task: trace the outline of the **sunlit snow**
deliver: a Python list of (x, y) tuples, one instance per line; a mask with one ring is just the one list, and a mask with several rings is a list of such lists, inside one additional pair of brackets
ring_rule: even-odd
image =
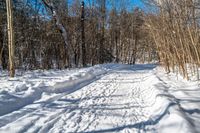
[(132, 65), (106, 64), (88, 68), (68, 70), (53, 70), (45, 71), (39, 70), (35, 71), (23, 72), (18, 71), (18, 76), (10, 79), (4, 71), (0, 78), (0, 133), (75, 133), (119, 132), (126, 133), (138, 132), (167, 133), (179, 133), (200, 132), (200, 88), (197, 82), (186, 81), (181, 78), (177, 79), (176, 75), (171, 74), (169, 75), (165, 74), (161, 68), (155, 65), (145, 64), (147, 65)]

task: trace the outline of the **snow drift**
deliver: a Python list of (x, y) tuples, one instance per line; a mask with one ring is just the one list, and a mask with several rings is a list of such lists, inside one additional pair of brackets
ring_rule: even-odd
[[(44, 71), (40, 70), (27, 72), (23, 73), (18, 71), (18, 76), (10, 79), (5, 71), (0, 78), (0, 132), (61, 132), (85, 132), (89, 133), (100, 132), (160, 132), (166, 133), (171, 132), (181, 132), (185, 133), (192, 132), (199, 132), (200, 116), (199, 106), (200, 106), (199, 96), (200, 90), (196, 82), (191, 82), (176, 78), (174, 74), (166, 75), (161, 69), (155, 65), (133, 65), (106, 64), (82, 69), (64, 70), (54, 70)], [(12, 130), (13, 126), (17, 127)]]

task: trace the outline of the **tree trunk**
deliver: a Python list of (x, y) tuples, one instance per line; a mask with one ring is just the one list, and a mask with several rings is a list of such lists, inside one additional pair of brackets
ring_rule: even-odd
[(6, 0), (7, 14), (7, 23), (8, 35), (8, 39), (9, 55), (9, 65), (10, 77), (14, 77), (15, 73), (14, 57), (15, 56), (14, 53), (14, 41), (13, 26), (13, 22), (12, 7), (12, 0)]
[(84, 28), (85, 30), (84, 23), (84, 18), (85, 20), (84, 11), (84, 1), (82, 1), (81, 10), (81, 31), (82, 45), (82, 64), (84, 68), (86, 65), (86, 53), (85, 38), (85, 32)]
[(99, 54), (99, 63), (102, 64), (104, 63), (104, 43), (105, 39), (104, 41), (105, 37), (105, 34), (104, 36), (105, 32), (105, 22), (106, 8), (106, 0), (102, 0), (101, 3), (101, 37), (100, 41)]

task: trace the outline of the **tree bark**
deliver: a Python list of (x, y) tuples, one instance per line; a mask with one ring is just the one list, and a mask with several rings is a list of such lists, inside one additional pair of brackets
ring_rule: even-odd
[(84, 11), (84, 1), (82, 1), (81, 10), (81, 29), (82, 27), (81, 31), (82, 45), (82, 64), (84, 68), (87, 64), (86, 63), (86, 53), (85, 38), (85, 32), (84, 28), (85, 30), (84, 23), (84, 18), (85, 20)]
[(12, 0), (6, 0), (7, 14), (7, 23), (8, 35), (8, 39), (9, 55), (9, 65), (10, 77), (14, 77), (15, 73), (15, 69), (14, 58), (15, 54), (14, 56), (14, 48), (15, 48), (14, 44), (14, 40), (13, 27), (13, 21), (12, 6)]

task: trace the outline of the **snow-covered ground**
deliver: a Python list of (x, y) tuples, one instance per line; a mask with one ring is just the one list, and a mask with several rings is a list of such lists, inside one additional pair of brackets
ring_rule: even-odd
[(197, 82), (186, 81), (182, 79), (177, 79), (176, 75), (172, 74), (168, 75), (159, 67), (150, 64), (142, 65), (134, 65), (106, 64), (82, 69), (41, 71), (41, 70), (30, 72), (18, 72), (18, 76), (14, 78), (8, 78), (7, 72), (1, 72), (0, 79), (0, 133), (61, 133), (75, 132), (82, 133), (115, 132), (129, 133), (133, 132), (171, 133), (185, 133), (200, 132), (200, 88)]

